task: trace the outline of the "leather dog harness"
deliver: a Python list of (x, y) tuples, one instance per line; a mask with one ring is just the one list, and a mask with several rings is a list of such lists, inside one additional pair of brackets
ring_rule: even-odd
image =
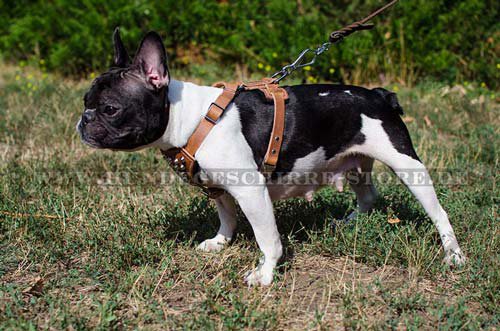
[(197, 151), (207, 136), (220, 119), (226, 110), (240, 92), (245, 91), (258, 90), (263, 93), (267, 101), (274, 103), (274, 117), (272, 129), (267, 151), (260, 169), (264, 174), (269, 175), (273, 173), (276, 167), (283, 140), (285, 124), (285, 101), (289, 98), (286, 90), (282, 88), (271, 78), (264, 78), (263, 80), (247, 83), (233, 83), (219, 82), (214, 84), (213, 86), (224, 89), (222, 93), (210, 106), (207, 113), (188, 140), (187, 144), (181, 148), (172, 148), (162, 152), (165, 158), (176, 172), (185, 180), (193, 185), (201, 187), (211, 198), (216, 198), (225, 192), (222, 189), (209, 187), (205, 187), (195, 176), (199, 171), (199, 167), (195, 157)]
[[(287, 92), (278, 85), (280, 81), (299, 68), (314, 64), (317, 56), (325, 52), (332, 44), (340, 42), (346, 37), (357, 31), (372, 29), (375, 25), (366, 23), (395, 4), (399, 1), (393, 0), (363, 19), (331, 33), (329, 41), (316, 49), (305, 49), (294, 62), (284, 67), (270, 78), (265, 78), (259, 81), (248, 83), (229, 83), (221, 82), (213, 85), (224, 89), (222, 94), (211, 104), (206, 115), (188, 140), (186, 146), (179, 148), (173, 148), (162, 152), (167, 160), (181, 176), (192, 184), (201, 187), (211, 197), (215, 197), (223, 193), (223, 190), (215, 188), (208, 188), (194, 178), (199, 169), (195, 156), (197, 151), (206, 137), (219, 120), (227, 108), (238, 94), (243, 91), (258, 90), (264, 93), (267, 101), (274, 103), (274, 120), (271, 134), (266, 154), (260, 171), (268, 175), (272, 174), (275, 170), (282, 144), (285, 125), (285, 102), (288, 98)], [(309, 63), (304, 63), (304, 57), (309, 53), (315, 53), (313, 58)]]

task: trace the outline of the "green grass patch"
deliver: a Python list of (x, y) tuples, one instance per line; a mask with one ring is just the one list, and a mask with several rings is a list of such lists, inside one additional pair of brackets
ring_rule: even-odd
[[(434, 83), (423, 83), (412, 89), (400, 88), (399, 97), (406, 113), (404, 117), (419, 154), (435, 177), (445, 168), (455, 180), (452, 184), (436, 180), (437, 195), (448, 214), (469, 262), (463, 269), (451, 270), (440, 263), (443, 254), (437, 233), (417, 201), (393, 176), (393, 185), (377, 183), (380, 197), (375, 211), (345, 225), (340, 220), (356, 207), (353, 192), (338, 193), (331, 189), (320, 191), (311, 202), (299, 199), (275, 203), (278, 225), (285, 247), (285, 257), (271, 288), (249, 290), (242, 281), (244, 273), (257, 264), (259, 253), (251, 229), (242, 214), (239, 218), (238, 236), (232, 245), (219, 254), (195, 252), (195, 245), (215, 233), (219, 224), (215, 206), (197, 190), (178, 181), (170, 186), (161, 185), (161, 175), (172, 175), (158, 151), (119, 153), (92, 150), (80, 143), (74, 128), (83, 106), (81, 98), (89, 82), (76, 82), (37, 72), (3, 65), (0, 80), (0, 289), (0, 329), (187, 329), (331, 329), (335, 327), (350, 329), (496, 329), (499, 323), (500, 263), (500, 243), (498, 173), (499, 112), (498, 95), (479, 86), (449, 87)], [(387, 222), (392, 216), (401, 219), (396, 225)], [(379, 163), (375, 172), (385, 169)]]

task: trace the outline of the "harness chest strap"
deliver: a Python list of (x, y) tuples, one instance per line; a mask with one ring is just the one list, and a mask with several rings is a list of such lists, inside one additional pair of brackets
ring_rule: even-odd
[(204, 140), (211, 130), (217, 123), (225, 110), (233, 100), (238, 91), (238, 84), (226, 84), (222, 93), (210, 106), (207, 113), (188, 140), (187, 144), (182, 148), (172, 148), (162, 152), (166, 159), (172, 166), (175, 171), (179, 173), (187, 180), (191, 182), (196, 171), (196, 165), (195, 155)]
[(186, 145), (182, 148), (173, 148), (162, 152), (166, 159), (181, 176), (192, 184), (202, 187), (209, 196), (215, 198), (224, 192), (220, 189), (208, 188), (203, 187), (199, 182), (193, 180), (197, 170), (197, 163), (194, 156), (204, 140), (211, 130), (217, 123), (224, 112), (236, 96), (239, 91), (244, 90), (259, 90), (263, 92), (267, 100), (274, 102), (274, 117), (271, 135), (268, 147), (261, 170), (269, 174), (273, 172), (276, 166), (283, 139), (285, 115), (285, 101), (288, 97), (287, 92), (276, 84), (269, 78), (262, 79), (264, 80), (243, 84), (221, 82), (214, 84), (215, 87), (224, 88), (222, 94), (211, 104), (207, 113), (189, 139)]

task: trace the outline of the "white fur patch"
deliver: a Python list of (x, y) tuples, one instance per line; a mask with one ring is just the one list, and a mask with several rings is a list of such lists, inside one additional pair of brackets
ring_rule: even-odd
[(362, 145), (356, 145), (350, 148), (349, 151), (363, 154), (379, 160), (387, 164), (395, 158), (401, 158), (406, 159), (407, 155), (402, 155), (396, 151), (391, 142), (389, 137), (383, 128), (381, 120), (371, 118), (361, 113), (362, 123), (361, 133), (365, 134), (366, 140)]
[(324, 97), (329, 95), (331, 93), (329, 92), (324, 92), (317, 94), (321, 97)]
[(345, 90), (344, 93), (349, 94), (347, 95), (353, 96), (353, 95), (350, 90)]
[(293, 167), (292, 172), (308, 170), (312, 170), (316, 168), (321, 167), (326, 160), (326, 155), (325, 151), (323, 147), (319, 147), (318, 149), (311, 153), (303, 157), (296, 160)]

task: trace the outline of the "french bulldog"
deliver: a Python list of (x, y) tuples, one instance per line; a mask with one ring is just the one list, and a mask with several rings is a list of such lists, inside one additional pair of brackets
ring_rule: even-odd
[[(372, 210), (377, 194), (370, 175), (374, 160), (379, 160), (393, 170), (419, 201), (439, 232), (445, 254), (444, 262), (453, 265), (462, 265), (465, 260), (447, 215), (438, 200), (427, 170), (415, 152), (408, 130), (401, 118), (402, 110), (395, 94), (382, 88), (370, 89), (355, 86), (322, 84), (289, 86), (284, 87), (290, 96), (286, 106), (285, 132), (277, 166), (271, 177), (265, 177), (259, 170), (267, 148), (273, 123), (273, 105), (268, 103), (259, 91), (240, 92), (201, 145), (195, 156), (208, 186), (222, 188), (226, 193), (215, 200), (220, 221), (220, 227), (215, 237), (204, 241), (197, 247), (204, 251), (219, 251), (233, 238), (237, 218), (236, 201), (250, 223), (263, 256), (257, 268), (246, 274), (245, 281), (250, 285), (268, 285), (272, 283), (274, 270), (282, 254), (282, 246), (273, 211), (272, 201), (294, 197), (312, 198), (313, 192), (325, 186), (336, 185), (340, 190), (339, 179), (346, 175), (348, 183), (356, 195), (358, 208), (350, 217)], [(84, 97), (85, 109), (77, 126), (77, 130), (83, 142), (94, 148), (127, 151), (149, 148), (164, 150), (185, 145), (211, 104), (223, 92), (220, 88), (201, 86), (171, 79), (166, 52), (161, 36), (151, 31), (142, 40), (134, 57), (131, 61), (117, 29), (114, 34), (114, 67), (97, 77)], [(244, 170), (244, 176), (258, 181), (236, 184), (218, 171), (218, 176), (212, 176), (211, 169)], [(326, 180), (285, 181), (292, 175), (299, 179), (322, 178), (324, 173), (330, 174)], [(420, 179), (420, 184), (413, 181), (416, 173)]]

